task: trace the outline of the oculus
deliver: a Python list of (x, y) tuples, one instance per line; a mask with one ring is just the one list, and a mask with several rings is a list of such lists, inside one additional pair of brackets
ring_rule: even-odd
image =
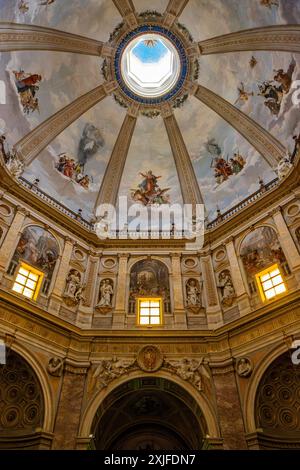
[(179, 94), (187, 77), (189, 70), (189, 61), (182, 41), (171, 31), (159, 25), (151, 24), (153, 25), (146, 24), (140, 26), (123, 37), (118, 45), (114, 56), (113, 73), (114, 77), (117, 81), (124, 95), (128, 98), (141, 104), (150, 105), (156, 105), (171, 100)]
[(149, 33), (139, 36), (130, 42), (125, 49), (121, 61), (121, 71), (123, 79), (128, 88), (137, 94), (144, 97), (159, 97), (169, 92), (174, 86), (178, 80), (180, 73), (180, 58), (177, 50), (170, 40), (158, 34)]

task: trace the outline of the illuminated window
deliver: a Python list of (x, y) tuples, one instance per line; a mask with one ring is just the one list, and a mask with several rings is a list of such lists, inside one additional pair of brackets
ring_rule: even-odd
[(14, 284), (12, 290), (17, 293), (22, 295), (26, 298), (36, 300), (42, 281), (43, 277), (43, 273), (42, 273), (28, 265), (22, 263), (16, 276)]
[(275, 264), (266, 270), (256, 275), (256, 277), (261, 295), (264, 301), (269, 300), (277, 296), (286, 292), (286, 287), (284, 282), (280, 271), (277, 264)]
[(156, 326), (162, 324), (162, 298), (141, 298), (137, 300), (138, 304), (138, 324), (141, 326)]

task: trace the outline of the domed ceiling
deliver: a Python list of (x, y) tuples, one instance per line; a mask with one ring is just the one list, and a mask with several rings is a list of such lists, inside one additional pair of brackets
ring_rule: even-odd
[[(80, 54), (50, 51), (1, 52), (0, 59), (0, 80), (5, 80), (7, 93), (6, 105), (1, 106), (0, 131), (6, 135), (7, 146), (11, 147), (34, 128), (77, 98), (104, 83), (108, 59)], [(112, 95), (92, 107), (54, 139), (25, 169), (23, 177), (31, 182), (38, 178), (42, 190), (74, 211), (82, 208), (85, 219), (93, 217), (94, 207), (107, 166), (127, 111), (121, 102)], [(173, 111), (189, 154), (209, 218), (214, 219), (218, 207), (223, 213), (258, 189), (260, 178), (266, 183), (277, 177), (274, 170), (250, 143), (214, 111), (193, 96), (182, 98)], [(300, 63), (298, 54), (289, 52), (249, 51), (222, 54), (200, 55), (193, 77), (200, 84), (216, 93), (257, 122), (288, 149), (293, 150), (293, 136), (300, 131), (299, 110), (292, 102), (292, 89), (268, 99), (259, 92), (264, 82), (273, 83), (272, 91), (280, 84), (273, 79), (281, 68), (295, 80), (300, 79)], [(293, 0), (264, 1), (258, 0), (189, 0), (178, 19), (182, 29), (195, 42), (246, 29), (274, 25), (295, 24), (300, 22), (300, 2)], [(86, 37), (107, 43), (123, 20), (113, 0), (0, 0), (1, 21), (48, 27)], [(162, 195), (162, 202), (179, 203), (183, 201), (179, 179), (168, 136), (161, 116), (140, 113), (132, 137), (118, 193), (133, 202), (133, 190), (141, 186), (144, 176), (150, 169), (159, 178), (159, 187), (168, 189)], [(133, 0), (137, 14), (150, 10), (163, 15), (168, 5), (168, 0)], [(34, 99), (38, 98), (38, 106), (26, 107), (21, 82), (28, 78), (33, 80)], [(151, 32), (143, 47), (156, 48), (157, 43)], [(138, 53), (133, 49), (132, 63), (142, 60), (143, 50)], [(165, 62), (166, 75), (175, 64)], [(159, 59), (166, 53), (162, 44)]]

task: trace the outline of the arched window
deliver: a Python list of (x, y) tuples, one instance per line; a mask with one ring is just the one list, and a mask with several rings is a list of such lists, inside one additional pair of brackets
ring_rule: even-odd
[(51, 233), (44, 229), (38, 226), (30, 226), (25, 228), (21, 236), (9, 267), (8, 273), (15, 276), (14, 281), (13, 290), (18, 293), (30, 299), (36, 299), (41, 287), (43, 294), (48, 293), (53, 273), (59, 253), (58, 243)]
[(143, 260), (138, 262), (132, 267), (130, 275), (129, 311), (137, 315), (137, 325), (142, 326), (161, 325), (163, 321), (163, 313), (170, 313), (170, 299), (169, 276), (167, 267), (161, 262), (157, 260)]

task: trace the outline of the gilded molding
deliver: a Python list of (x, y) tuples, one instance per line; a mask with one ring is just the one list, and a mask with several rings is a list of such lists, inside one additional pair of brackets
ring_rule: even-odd
[(68, 33), (54, 29), (31, 25), (11, 23), (4, 22), (0, 22), (0, 52), (30, 50), (42, 50), (68, 52), (96, 56), (100, 56), (105, 43), (77, 35)]
[(176, 166), (184, 203), (195, 204), (203, 204), (203, 200), (193, 167), (192, 163), (176, 119), (172, 112), (172, 114), (164, 118), (164, 121), (172, 151)]
[(117, 199), (119, 188), (131, 141), (134, 131), (137, 119), (137, 118), (132, 115), (132, 110), (127, 113), (123, 123), (106, 169), (98, 195), (95, 205), (95, 212), (100, 204), (110, 204), (115, 205)]
[(198, 43), (201, 51), (201, 55), (235, 52), (240, 51), (282, 51), (300, 53), (300, 25), (278, 25), (276, 26), (262, 27), (241, 31), (220, 36), (203, 41)]

